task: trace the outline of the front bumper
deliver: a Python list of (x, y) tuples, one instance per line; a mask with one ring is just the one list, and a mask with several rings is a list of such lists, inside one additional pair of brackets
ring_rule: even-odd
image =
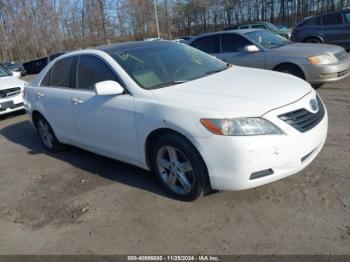
[(18, 94), (10, 97), (4, 98), (0, 98), (0, 104), (12, 101), (13, 103), (14, 104), (10, 107), (2, 108), (0, 106), (0, 115), (2, 115), (17, 111), (25, 109), (24, 108), (22, 93), (20, 93)]
[(329, 65), (312, 65), (308, 64), (303, 66), (304, 71), (306, 79), (309, 83), (314, 84), (320, 84), (324, 83), (337, 81), (345, 78), (349, 76), (350, 74), (350, 56), (347, 56), (347, 58), (338, 62), (337, 64)]
[[(249, 136), (244, 136), (240, 137), (234, 136), (223, 136), (213, 135), (208, 138), (201, 138), (197, 146), (207, 166), (212, 188), (219, 190), (241, 190), (255, 187), (269, 183), (297, 173), (306, 167), (318, 154), (321, 150), (326, 140), (328, 125), (328, 118), (326, 108), (324, 117), (320, 123), (312, 129), (304, 133), (298, 131), (288, 124), (277, 117), (278, 115), (302, 108), (308, 108), (311, 96), (315, 97), (315, 93), (306, 96), (297, 102), (279, 109), (267, 113), (263, 117), (279, 126), (287, 134), (283, 135)], [(258, 178), (252, 179), (252, 174), (258, 174)], [(267, 170), (274, 172), (266, 175)], [(265, 171), (265, 176), (259, 177), (259, 174), (264, 174)]]

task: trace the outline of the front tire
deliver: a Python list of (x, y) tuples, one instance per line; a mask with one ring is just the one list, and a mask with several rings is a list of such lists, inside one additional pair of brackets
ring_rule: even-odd
[(35, 126), (37, 130), (39, 137), (42, 143), (45, 148), (46, 149), (51, 152), (57, 152), (63, 150), (65, 146), (58, 141), (51, 127), (45, 118), (41, 116), (37, 116), (35, 120)]
[(291, 64), (284, 64), (275, 68), (275, 71), (289, 74), (293, 75), (304, 80), (305, 80), (305, 77), (303, 72), (298, 66)]
[(205, 164), (200, 155), (190, 142), (181, 136), (173, 134), (169, 134), (163, 136), (158, 139), (153, 147), (151, 154), (151, 164), (153, 172), (154, 172), (163, 188), (172, 196), (177, 199), (184, 201), (192, 201), (209, 192), (210, 188), (207, 170)]

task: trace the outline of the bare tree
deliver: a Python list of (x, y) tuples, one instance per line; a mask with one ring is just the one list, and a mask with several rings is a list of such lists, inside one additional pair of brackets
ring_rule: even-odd
[[(14, 60), (23, 61), (46, 56), (53, 52), (83, 48), (114, 42), (133, 40), (140, 40), (157, 35), (153, 4), (153, 0), (83, 0), (79, 1), (69, 0), (0, 0), (0, 60)], [(161, 37), (169, 39), (218, 30), (222, 29), (227, 26), (241, 23), (267, 20), (276, 23), (281, 23), (293, 26), (305, 17), (333, 10), (340, 10), (350, 7), (350, 0), (156, 0), (159, 20)]]

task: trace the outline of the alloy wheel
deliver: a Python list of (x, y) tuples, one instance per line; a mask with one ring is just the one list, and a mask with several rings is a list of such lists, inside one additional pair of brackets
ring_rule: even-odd
[(158, 171), (162, 180), (167, 186), (172, 191), (177, 194), (185, 195), (192, 191), (195, 184), (195, 180), (194, 171), (190, 162), (182, 152), (174, 147), (170, 146), (164, 146), (158, 150), (157, 156), (156, 158)]
[(53, 146), (54, 141), (54, 137), (47, 122), (45, 120), (41, 119), (39, 119), (37, 125), (39, 134), (42, 141), (45, 145), (47, 147), (51, 149)]

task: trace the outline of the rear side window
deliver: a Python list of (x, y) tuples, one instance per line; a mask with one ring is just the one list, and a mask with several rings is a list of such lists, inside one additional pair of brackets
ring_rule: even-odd
[(238, 28), (243, 29), (249, 29), (249, 25), (245, 25), (247, 26), (241, 26)]
[(251, 28), (260, 29), (266, 29), (266, 26), (262, 25), (252, 25)]
[(314, 21), (314, 25), (321, 25), (321, 18), (319, 17), (317, 18), (315, 18)]
[(350, 12), (345, 12), (347, 13), (344, 13), (345, 22), (348, 23), (350, 23)]
[(70, 58), (63, 59), (56, 62), (51, 70), (52, 71), (51, 75), (50, 86), (60, 87), (73, 88), (71, 84), (71, 75), (75, 58), (74, 57), (70, 57)]
[(316, 17), (318, 18), (310, 18), (299, 24), (297, 27), (298, 28), (306, 26), (320, 25), (321, 24), (320, 17)]
[(85, 55), (79, 57), (78, 67), (77, 72), (77, 88), (82, 89), (93, 90), (96, 83), (103, 81), (109, 80), (118, 81), (113, 71), (100, 59), (96, 57), (92, 56)]
[(342, 24), (343, 22), (342, 17), (340, 13), (333, 13), (335, 14), (330, 14), (322, 16), (322, 25), (333, 25)]
[(235, 34), (222, 34), (221, 37), (221, 45), (222, 51), (223, 53), (232, 52), (243, 52), (244, 50), (244, 46), (251, 45), (252, 43), (243, 37), (239, 35)]
[(210, 54), (215, 53), (219, 53), (220, 51), (220, 36), (218, 35), (213, 35), (211, 36), (203, 37), (199, 39), (194, 41), (191, 45), (191, 46)]
[(40, 86), (50, 86), (51, 70), (51, 68), (46, 74), (45, 76), (42, 80)]

